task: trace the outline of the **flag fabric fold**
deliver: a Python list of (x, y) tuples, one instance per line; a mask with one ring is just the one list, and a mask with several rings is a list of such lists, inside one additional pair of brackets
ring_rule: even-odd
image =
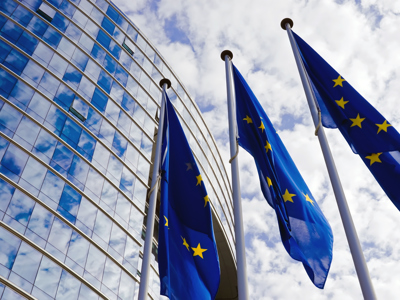
[(161, 170), (162, 174), (161, 183), (161, 205), (160, 210), (158, 256), (159, 260), (160, 286), (161, 294), (171, 299), (191, 299), (195, 300), (214, 299), (218, 290), (220, 279), (220, 271), (218, 255), (213, 229), (210, 202), (199, 170), (175, 111), (166, 94), (166, 100), (162, 152)]
[(396, 129), (366, 100), (336, 71), (316, 52), (303, 40), (293, 32), (294, 37), (314, 93), (321, 111), (322, 123), (326, 128), (338, 128), (350, 146), (354, 153), (358, 154), (392, 202), (400, 211), (400, 136)]
[(302, 262), (307, 273), (312, 282), (319, 288), (323, 288), (331, 265), (332, 255), (333, 235), (329, 224), (312, 195), (283, 144), (263, 109), (237, 68), (233, 65), (233, 70), (236, 98), (236, 113), (239, 138), (239, 145), (251, 154), (254, 158), (258, 172), (262, 191), (267, 201), (275, 210), (284, 247), (292, 258)]

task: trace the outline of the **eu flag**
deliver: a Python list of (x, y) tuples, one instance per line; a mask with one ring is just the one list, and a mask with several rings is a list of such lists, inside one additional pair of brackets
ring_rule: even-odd
[(254, 157), (263, 194), (270, 206), (275, 209), (283, 245), (292, 258), (302, 262), (307, 273), (312, 282), (319, 288), (323, 288), (331, 265), (333, 237), (330, 226), (312, 195), (262, 107), (238, 70), (233, 66), (234, 79), (236, 98), (236, 113), (239, 136), (239, 144)]
[(400, 178), (400, 135), (392, 125), (347, 82), (343, 76), (338, 73), (304, 41), (297, 35), (293, 33), (313, 90), (320, 108), (324, 127), (333, 128), (338, 128), (354, 152), (359, 155), (392, 202), (400, 211), (400, 190), (399, 186)]
[(190, 299), (197, 300), (214, 299), (218, 290), (220, 279), (220, 271), (218, 255), (213, 230), (210, 201), (205, 188), (203, 180), (172, 104), (166, 95), (166, 105), (163, 138), (161, 169), (162, 173), (161, 184), (161, 198), (159, 238), (158, 253), (161, 294), (173, 299)]

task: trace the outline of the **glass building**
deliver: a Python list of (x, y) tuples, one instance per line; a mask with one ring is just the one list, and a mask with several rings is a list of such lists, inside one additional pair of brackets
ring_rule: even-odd
[[(199, 109), (164, 59), (134, 24), (109, 0), (0, 0), (0, 299), (136, 299), (140, 282), (141, 256), (145, 234), (147, 195), (151, 181), (153, 153), (161, 96), (160, 79), (164, 77), (171, 80), (172, 86), (167, 92), (176, 109), (202, 173), (212, 204), (214, 225), (221, 264), (221, 286), (217, 299), (237, 298), (232, 202), (228, 178), (214, 140), (202, 117)], [(153, 239), (153, 256), (149, 297), (159, 299), (159, 284), (157, 260), (157, 229)]]

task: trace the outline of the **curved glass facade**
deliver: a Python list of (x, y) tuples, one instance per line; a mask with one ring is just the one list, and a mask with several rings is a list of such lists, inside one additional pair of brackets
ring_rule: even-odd
[[(90, 1), (84, 0), (1, 0), (0, 5), (0, 299), (43, 299), (133, 299), (137, 293), (140, 280), (141, 252), (145, 232), (146, 200), (149, 187), (154, 135), (158, 124), (157, 113), (160, 105), (161, 90), (157, 83), (162, 77), (170, 78), (172, 85), (168, 92), (180, 118), (190, 145), (201, 169), (220, 231), (227, 245), (229, 255), (234, 257), (233, 209), (228, 178), (215, 143), (196, 105), (158, 52), (115, 5), (105, 0)], [(156, 254), (157, 234), (155, 234), (150, 293), (151, 298), (158, 299), (159, 284)]]

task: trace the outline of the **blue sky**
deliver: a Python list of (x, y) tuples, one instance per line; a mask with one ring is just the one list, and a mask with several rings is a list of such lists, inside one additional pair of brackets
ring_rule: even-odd
[[(300, 263), (293, 261), (285, 251), (281, 243), (274, 213), (263, 198), (252, 158), (244, 150), (239, 154), (250, 299), (296, 299), (300, 298), (315, 299), (362, 299), (361, 292), (333, 193), (316, 136), (286, 32), (280, 28), (280, 21), (287, 16), (294, 20), (294, 30), (336, 69), (362, 95), (383, 114), (392, 125), (400, 130), (400, 112), (398, 96), (400, 92), (400, 58), (398, 51), (400, 44), (397, 29), (400, 25), (400, 2), (387, 0), (343, 1), (314, 0), (302, 1), (289, 0), (285, 1), (260, 0), (246, 1), (233, 0), (213, 1), (208, 0), (192, 1), (175, 0), (145, 1), (116, 0), (115, 2), (133, 21), (167, 60), (201, 109), (211, 131), (216, 139), (227, 169), (230, 174), (225, 75), (224, 65), (220, 58), (221, 50), (230, 49), (234, 55), (234, 62), (265, 109), (318, 203), (331, 225), (334, 236), (333, 262), (324, 291), (313, 286)], [(400, 263), (400, 213), (386, 196), (362, 162), (351, 150), (337, 130), (326, 130), (327, 135), (353, 218), (365, 255), (377, 296), (381, 299), (397, 299), (400, 292), (398, 267)]]

